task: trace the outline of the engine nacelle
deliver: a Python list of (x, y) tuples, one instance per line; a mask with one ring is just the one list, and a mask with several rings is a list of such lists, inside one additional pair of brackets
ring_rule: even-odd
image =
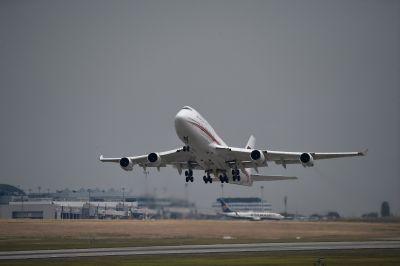
[(153, 165), (157, 165), (156, 166), (161, 164), (161, 158), (158, 153), (150, 153), (147, 157), (148, 162)]
[(133, 169), (133, 163), (131, 159), (127, 157), (124, 157), (120, 159), (119, 163), (122, 169), (126, 171), (132, 171)]
[(253, 150), (250, 155), (251, 159), (255, 162), (257, 163), (255, 164), (261, 164), (265, 162), (265, 160), (266, 160), (263, 152), (259, 150)]
[(310, 167), (314, 166), (314, 160), (311, 154), (309, 153), (302, 153), (300, 156), (300, 160), (303, 166), (306, 167)]

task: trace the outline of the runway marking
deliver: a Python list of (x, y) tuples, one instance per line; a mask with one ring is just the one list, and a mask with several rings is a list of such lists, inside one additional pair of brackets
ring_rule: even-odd
[(72, 249), (48, 250), (9, 251), (0, 252), (0, 260), (31, 259), (54, 258), (92, 257), (105, 256), (121, 256), (144, 255), (182, 254), (224, 253), (241, 252), (260, 252), (283, 251), (301, 251), (324, 250), (370, 249), (400, 249), (400, 241), (359, 241), (357, 242), (313, 242), (291, 243), (267, 243), (245, 244), (226, 244), (204, 245), (163, 246), (135, 247), (113, 248)]

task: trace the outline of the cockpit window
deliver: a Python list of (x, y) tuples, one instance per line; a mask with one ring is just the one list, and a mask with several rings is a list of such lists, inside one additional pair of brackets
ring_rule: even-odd
[(186, 106), (181, 109), (193, 110), (190, 108), (190, 107)]

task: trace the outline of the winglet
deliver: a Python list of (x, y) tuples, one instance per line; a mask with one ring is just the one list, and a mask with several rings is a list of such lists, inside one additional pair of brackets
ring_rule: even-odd
[(359, 152), (360, 157), (361, 156), (363, 156), (367, 155), (368, 151), (368, 148), (366, 149), (361, 152)]
[(99, 158), (100, 162), (101, 161), (104, 159), (103, 155), (100, 155)]

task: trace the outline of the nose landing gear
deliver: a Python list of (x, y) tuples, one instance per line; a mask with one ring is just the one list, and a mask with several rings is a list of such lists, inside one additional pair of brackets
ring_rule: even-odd
[(190, 146), (185, 146), (181, 149), (185, 152), (189, 152), (190, 150)]

